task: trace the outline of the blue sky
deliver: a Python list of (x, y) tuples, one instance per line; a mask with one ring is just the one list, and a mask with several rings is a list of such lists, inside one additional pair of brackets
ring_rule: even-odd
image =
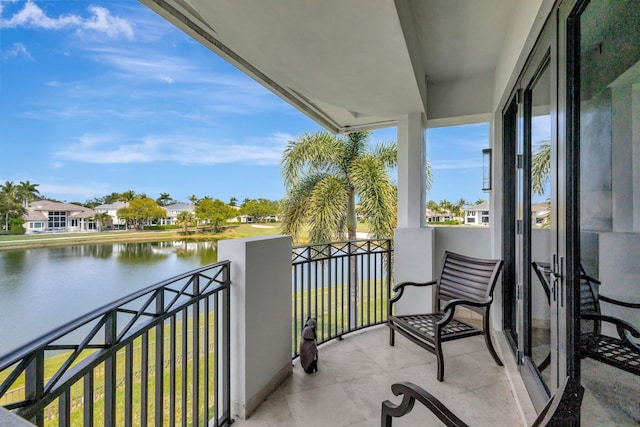
[[(38, 184), (41, 194), (61, 200), (81, 202), (115, 192), (130, 190), (157, 198), (163, 191), (183, 202), (191, 193), (199, 197), (209, 196), (227, 201), (232, 197), (281, 199), (284, 195), (279, 164), (283, 147), (301, 133), (321, 130), (318, 125), (136, 1), (22, 1), (0, 0), (0, 182), (28, 180)], [(455, 201), (462, 197), (471, 201), (487, 196), (481, 192), (481, 149), (488, 146), (488, 124), (429, 130), (428, 155), (434, 171), (435, 185), (428, 199)], [(396, 140), (396, 128), (375, 131), (373, 141)]]

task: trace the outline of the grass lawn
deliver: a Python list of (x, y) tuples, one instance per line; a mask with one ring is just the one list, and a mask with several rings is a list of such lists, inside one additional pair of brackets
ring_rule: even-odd
[(64, 233), (28, 235), (0, 235), (0, 250), (7, 250), (85, 244), (170, 241), (174, 240), (205, 241), (248, 237), (275, 234), (281, 234), (280, 223), (270, 223), (268, 224), (248, 224), (230, 225), (220, 232), (216, 233), (197, 231), (191, 229), (189, 234), (185, 235), (179, 229), (165, 230), (148, 230), (140, 231), (136, 230), (77, 233)]

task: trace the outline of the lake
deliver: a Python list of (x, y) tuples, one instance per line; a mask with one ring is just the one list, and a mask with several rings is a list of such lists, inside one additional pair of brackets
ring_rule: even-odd
[(217, 261), (217, 242), (155, 242), (87, 245), (8, 251), (0, 251), (0, 355), (5, 353), (73, 319), (142, 288), (182, 273)]

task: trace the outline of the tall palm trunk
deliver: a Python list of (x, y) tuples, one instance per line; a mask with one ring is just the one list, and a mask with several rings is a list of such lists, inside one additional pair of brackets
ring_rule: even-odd
[[(352, 330), (357, 327), (358, 311), (358, 285), (357, 262), (357, 258), (353, 255), (351, 255), (355, 250), (355, 245), (349, 242), (349, 250), (350, 256), (349, 267), (350, 299), (350, 304), (349, 309), (350, 313), (349, 320), (349, 326)], [(347, 218), (348, 241), (353, 241), (357, 239), (356, 229), (357, 225), (355, 207), (355, 189), (350, 185), (348, 195)]]

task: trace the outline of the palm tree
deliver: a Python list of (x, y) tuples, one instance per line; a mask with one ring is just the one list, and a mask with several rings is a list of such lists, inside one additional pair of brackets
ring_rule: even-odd
[(22, 202), (24, 209), (28, 208), (29, 204), (35, 200), (36, 196), (38, 196), (40, 192), (36, 189), (40, 184), (33, 184), (28, 181), (21, 181), (18, 186), (18, 195), (22, 198)]
[(118, 200), (125, 202), (128, 206), (128, 203), (136, 197), (135, 193), (133, 190), (129, 190), (122, 193), (120, 193)]
[(189, 225), (190, 226), (196, 225), (196, 218), (194, 213), (187, 211), (183, 211), (178, 214), (176, 220), (176, 225), (182, 225), (184, 234), (187, 234)]
[(12, 181), (6, 181), (4, 185), (0, 186), (0, 209), (4, 214), (5, 218), (4, 225), (4, 230), (8, 232), (9, 228), (8, 221), (10, 216), (21, 215), (26, 210), (22, 205), (21, 197), (19, 191), (19, 186), (15, 185)]
[(188, 199), (191, 203), (195, 205), (197, 203), (198, 199), (198, 197), (194, 194), (193, 194), (189, 196)]
[(369, 150), (367, 144), (371, 132), (352, 132), (344, 138), (323, 131), (312, 134), (304, 134), (288, 144), (282, 158), (282, 174), (287, 193), (283, 203), (283, 231), (295, 239), (299, 236), (303, 226), (309, 224), (309, 240), (315, 243), (343, 239), (346, 235), (349, 240), (356, 240), (356, 223), (355, 200), (358, 195), (363, 215), (370, 226), (370, 233), (375, 237), (390, 237), (396, 222), (395, 209), (395, 190), (387, 168), (397, 166), (397, 148), (395, 143), (381, 144)]
[(531, 189), (533, 193), (540, 195), (544, 195), (545, 191), (544, 187), (549, 180), (551, 164), (551, 149), (549, 140), (545, 140), (540, 142), (538, 149), (534, 153), (532, 157), (531, 184)]
[(160, 206), (166, 206), (172, 199), (169, 193), (161, 193), (159, 197), (156, 201)]
[(111, 219), (111, 216), (106, 212), (100, 212), (95, 214), (93, 218), (97, 223), (98, 227), (98, 231), (102, 231), (102, 227), (106, 224), (107, 221)]

